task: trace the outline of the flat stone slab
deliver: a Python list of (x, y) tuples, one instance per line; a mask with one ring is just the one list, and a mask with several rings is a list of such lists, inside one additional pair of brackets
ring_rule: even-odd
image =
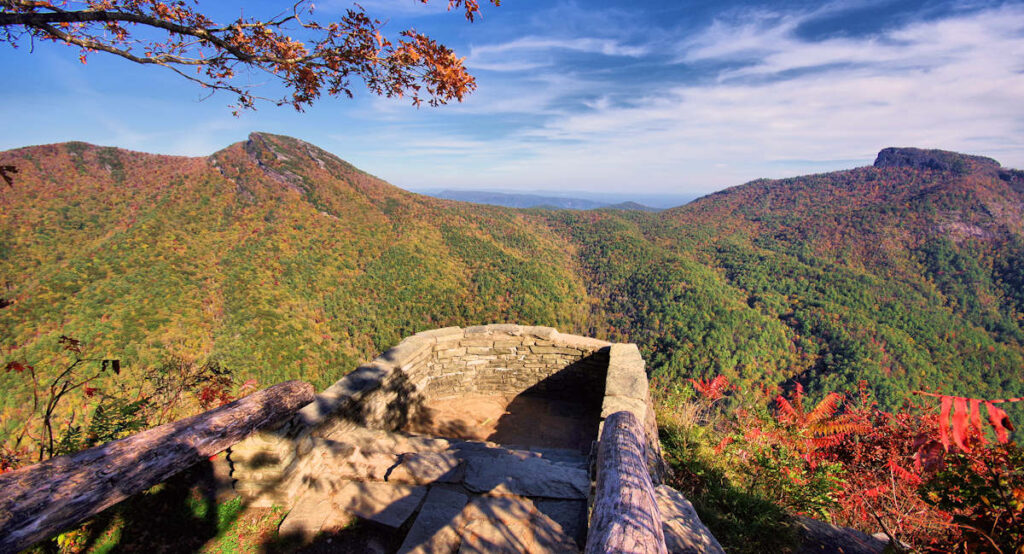
[(353, 446), (364, 452), (379, 452), (396, 454), (406, 452), (443, 451), (451, 447), (450, 441), (443, 438), (407, 435), (362, 427), (357, 427), (353, 429), (346, 429), (336, 434), (332, 433), (324, 437), (325, 440)]
[(331, 477), (336, 479), (384, 481), (388, 475), (400, 462), (400, 457), (392, 453), (365, 451), (347, 444), (332, 442), (333, 449), (322, 452), (323, 458), (317, 466), (323, 477)]
[(519, 497), (475, 497), (458, 518), (458, 534), (462, 539), (459, 554), (530, 553), (556, 553), (579, 552), (579, 548), (558, 523), (545, 515), (528, 499)]
[(435, 554), (456, 552), (461, 542), (456, 526), (457, 519), (469, 501), (469, 496), (455, 491), (436, 487), (431, 489), (417, 517), (398, 551), (401, 554)]
[(399, 455), (397, 463), (385, 476), (386, 481), (394, 483), (426, 484), (437, 483), (457, 483), (462, 481), (464, 474), (462, 461), (455, 454), (448, 452), (424, 452), (422, 453), (406, 453)]
[(495, 495), (511, 495), (552, 498), (575, 499), (585, 499), (589, 493), (590, 481), (585, 469), (552, 463), (541, 458), (533, 457), (518, 458), (512, 455), (485, 456), (468, 456), (464, 485), (473, 492)]
[(564, 500), (538, 499), (533, 502), (539, 511), (559, 524), (567, 535), (575, 541), (578, 546), (582, 548), (585, 544), (587, 528), (587, 502), (583, 500)]
[(332, 512), (331, 498), (322, 491), (310, 490), (299, 499), (280, 525), (279, 532), (280, 537), (297, 536), (304, 540), (310, 540), (319, 532)]
[(332, 495), (333, 504), (338, 508), (361, 518), (397, 529), (402, 526), (417, 509), (427, 492), (427, 487), (377, 482), (364, 482), (352, 481), (342, 487)]
[(532, 457), (538, 457), (553, 463), (583, 468), (587, 466), (587, 456), (578, 450), (573, 449), (538, 447), (531, 447), (526, 451), (532, 454)]
[(665, 485), (659, 485), (654, 489), (657, 503), (662, 520), (662, 524), (667, 550), (674, 554), (698, 554), (702, 553), (719, 554), (724, 554), (722, 547), (699, 518), (691, 503), (679, 492)]

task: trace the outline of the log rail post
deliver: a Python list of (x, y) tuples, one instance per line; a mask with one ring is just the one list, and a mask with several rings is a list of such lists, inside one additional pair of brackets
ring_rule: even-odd
[(62, 456), (0, 475), (0, 554), (19, 551), (94, 516), (109, 507), (166, 480), (177, 473), (228, 448), (256, 430), (284, 419), (314, 399), (314, 390), (311, 384), (300, 381), (287, 381), (255, 393), (216, 409), (67, 456)]
[(585, 551), (589, 554), (612, 552), (623, 553), (667, 553), (661, 518), (647, 462), (644, 427), (635, 415), (626, 411), (619, 411), (608, 416), (605, 421), (598, 449), (596, 491)]

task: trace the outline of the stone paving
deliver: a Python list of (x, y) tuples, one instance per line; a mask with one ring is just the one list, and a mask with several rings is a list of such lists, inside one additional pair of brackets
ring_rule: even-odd
[(358, 428), (337, 437), (326, 437), (313, 454), (319, 457), (304, 478), (309, 486), (282, 523), (280, 534), (311, 538), (322, 532), (333, 533), (359, 519), (404, 537), (398, 552), (434, 553), (449, 552), (578, 552), (585, 534), (586, 504), (590, 488), (586, 456), (575, 450), (548, 448), (517, 449), (486, 442), (435, 438)]

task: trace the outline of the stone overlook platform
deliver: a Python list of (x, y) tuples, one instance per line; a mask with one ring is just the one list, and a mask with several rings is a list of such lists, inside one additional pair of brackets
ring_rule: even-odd
[[(413, 334), (371, 362), (352, 371), (282, 423), (234, 446), (227, 456), (237, 491), (255, 506), (284, 505), (289, 511), (279, 531), (308, 541), (359, 527), (364, 550), (387, 552), (569, 552), (592, 548), (599, 507), (595, 507), (595, 491), (602, 488), (598, 468), (607, 465), (610, 453), (598, 454), (598, 437), (611, 436), (611, 427), (601, 434), (605, 419), (615, 414), (616, 426), (626, 411), (635, 423), (636, 464), (647, 483), (649, 507), (637, 513), (645, 522), (624, 523), (662, 537), (670, 552), (718, 552), (722, 550), (682, 495), (661, 483), (664, 470), (644, 363), (636, 346), (559, 333), (554, 328), (511, 325), (440, 329)], [(604, 500), (608, 513), (627, 512), (631, 499)], [(605, 477), (604, 489), (615, 491), (623, 488)], [(622, 522), (599, 525), (603, 534)], [(631, 551), (649, 550), (637, 542)]]

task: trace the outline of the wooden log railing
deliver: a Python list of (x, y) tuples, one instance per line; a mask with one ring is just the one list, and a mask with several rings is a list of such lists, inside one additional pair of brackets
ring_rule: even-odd
[(273, 386), (216, 409), (185, 419), (167, 424), (118, 440), (68, 456), (61, 456), (5, 474), (0, 475), (0, 554), (19, 551), (92, 517), (109, 507), (166, 480), (177, 473), (232, 446), (254, 431), (283, 419), (315, 399), (312, 385), (299, 381), (287, 381)]
[(591, 554), (612, 552), (621, 553), (667, 553), (661, 518), (647, 462), (644, 427), (636, 416), (626, 410), (610, 414), (605, 420), (598, 449), (596, 493), (585, 552)]

